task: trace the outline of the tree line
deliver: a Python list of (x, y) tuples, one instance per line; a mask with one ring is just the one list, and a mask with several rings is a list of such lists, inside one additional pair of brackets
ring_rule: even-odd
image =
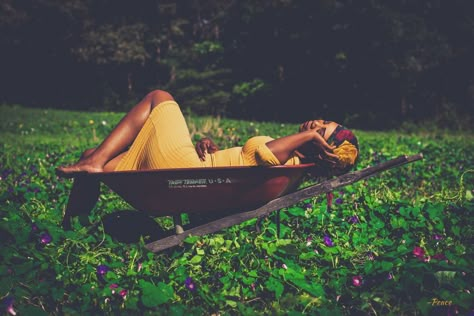
[(394, 127), (405, 121), (417, 122), (430, 119), (446, 126), (460, 120), (470, 120), (474, 112), (474, 2), (470, 0), (259, 0), (139, 0), (3, 0), (0, 4), (0, 102), (24, 104), (28, 106), (125, 111), (150, 90), (158, 88), (171, 91), (184, 109), (197, 113), (258, 120), (298, 121), (318, 117), (339, 121), (358, 127), (375, 128)]

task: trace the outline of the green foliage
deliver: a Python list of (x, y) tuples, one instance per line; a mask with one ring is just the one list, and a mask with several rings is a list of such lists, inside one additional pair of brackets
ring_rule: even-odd
[(200, 114), (223, 115), (236, 118), (266, 120), (270, 111), (271, 119), (298, 121), (314, 116), (333, 120), (350, 122), (352, 126), (381, 129), (396, 127), (408, 121), (417, 125), (427, 119), (444, 127), (461, 126), (472, 130), (474, 78), (471, 67), (474, 48), (472, 44), (474, 19), (472, 0), (441, 1), (437, 0), (411, 1), (349, 1), (323, 0), (305, 1), (289, 0), (255, 1), (248, 0), (234, 1), (144, 1), (138, 5), (128, 1), (44, 0), (34, 2), (6, 0), (0, 3), (0, 34), (2, 102), (39, 107), (43, 106), (124, 111), (130, 103), (139, 101), (151, 89), (168, 89), (188, 108)]
[(189, 50), (191, 54), (186, 50), (176, 50), (170, 53), (164, 63), (169, 63), (173, 69), (173, 80), (164, 88), (170, 91), (174, 91), (173, 94), (183, 107), (199, 115), (222, 115), (226, 114), (232, 96), (230, 86), (230, 78), (231, 70), (222, 65), (223, 48), (221, 43), (212, 41), (205, 41), (193, 44)]
[[(379, 163), (401, 154), (424, 153), (424, 160), (391, 170), (333, 192), (333, 201), (330, 206), (326, 196), (317, 196), (281, 211), (281, 237), (277, 236), (272, 216), (261, 221), (261, 233), (255, 230), (255, 219), (210, 235), (188, 238), (183, 245), (158, 254), (149, 253), (144, 246), (144, 240), (136, 244), (120, 243), (103, 231), (101, 221), (103, 215), (130, 207), (117, 196), (105, 188), (98, 204), (87, 219), (91, 224), (84, 227), (75, 221), (73, 231), (65, 231), (59, 226), (72, 181), (56, 177), (55, 167), (75, 160), (82, 150), (97, 145), (120, 118), (118, 114), (34, 110), (18, 107), (2, 106), (0, 126), (0, 268), (2, 308), (11, 308), (24, 315), (102, 314), (133, 314), (194, 315), (213, 314), (274, 315), (329, 314), (428, 315), (454, 313), (467, 314), (472, 310), (473, 224), (474, 141), (471, 133), (447, 134), (442, 131), (414, 134), (398, 131), (380, 133), (357, 131), (361, 146), (361, 157), (357, 169)], [(211, 136), (220, 147), (242, 145), (248, 137), (256, 135), (282, 136), (298, 129), (294, 124), (252, 122), (201, 117), (187, 117), (193, 136)], [(169, 228), (169, 218), (156, 218), (162, 228)], [(302, 186), (314, 181), (309, 178)]]
[(203, 42), (194, 44), (193, 48), (194, 49), (192, 50), (200, 55), (206, 55), (216, 53), (221, 53), (225, 50), (220, 42), (205, 41)]
[(124, 26), (117, 28), (112, 25), (104, 25), (85, 33), (82, 45), (74, 51), (82, 61), (100, 64), (131, 64), (135, 63), (143, 65), (150, 58), (149, 54), (146, 50), (144, 36), (147, 26), (141, 23)]
[(233, 93), (238, 96), (241, 97), (246, 98), (251, 96), (257, 93), (263, 89), (265, 88), (265, 84), (262, 80), (258, 79), (255, 79), (249, 82), (243, 82), (239, 84), (234, 85), (233, 89)]

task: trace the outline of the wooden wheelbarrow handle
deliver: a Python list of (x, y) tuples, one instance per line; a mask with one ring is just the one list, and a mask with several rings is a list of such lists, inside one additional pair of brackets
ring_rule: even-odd
[(383, 171), (387, 170), (422, 159), (424, 155), (420, 154), (409, 156), (404, 155), (366, 168), (348, 173), (299, 190), (285, 195), (275, 199), (256, 209), (235, 214), (189, 229), (178, 235), (174, 235), (146, 244), (145, 247), (153, 252), (158, 252), (177, 245), (189, 236), (201, 236), (216, 232), (251, 219), (266, 216), (274, 211), (294, 205), (299, 202), (304, 200), (321, 194), (330, 192), (336, 189), (373, 176)]

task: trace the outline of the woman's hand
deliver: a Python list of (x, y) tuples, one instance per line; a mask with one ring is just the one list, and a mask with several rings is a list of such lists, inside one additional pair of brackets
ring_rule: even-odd
[(337, 164), (338, 158), (338, 156), (332, 151), (337, 147), (333, 145), (329, 145), (326, 141), (323, 136), (322, 136), (316, 131), (315, 130), (313, 137), (314, 137), (312, 143), (315, 147), (315, 156), (319, 157), (319, 159), (326, 161), (329, 163), (334, 165)]
[(324, 137), (326, 130), (326, 126), (323, 121), (319, 120), (312, 120), (304, 122), (300, 125), (299, 130), (300, 132), (309, 131), (314, 131), (312, 144), (314, 145), (314, 156), (326, 161), (332, 164), (336, 164), (338, 157), (332, 152), (336, 147), (328, 144)]
[(212, 154), (219, 150), (218, 149), (218, 148), (212, 140), (206, 137), (197, 142), (195, 148), (197, 153), (199, 157), (202, 161), (205, 161), (205, 157), (206, 153)]
[[(300, 132), (305, 131), (312, 129), (315, 129), (322, 126), (321, 122), (317, 120), (312, 120), (304, 122), (300, 125), (299, 130)], [(324, 133), (323, 134), (324, 136)]]

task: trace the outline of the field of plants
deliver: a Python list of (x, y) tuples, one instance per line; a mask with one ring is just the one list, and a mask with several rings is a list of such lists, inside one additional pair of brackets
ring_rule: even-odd
[[(93, 314), (146, 315), (462, 315), (473, 313), (473, 286), (474, 134), (424, 128), (385, 132), (355, 131), (362, 147), (358, 170), (404, 154), (423, 153), (424, 159), (380, 174), (326, 195), (315, 197), (281, 211), (281, 236), (277, 236), (273, 215), (264, 220), (259, 233), (254, 220), (202, 237), (189, 237), (182, 245), (157, 254), (150, 253), (144, 246), (150, 236), (144, 236), (137, 243), (122, 243), (104, 232), (101, 219), (104, 215), (131, 209), (121, 198), (104, 187), (98, 204), (88, 218), (90, 225), (83, 226), (76, 220), (73, 231), (64, 231), (60, 225), (72, 180), (58, 178), (54, 172), (57, 166), (75, 161), (83, 150), (95, 146), (121, 118), (121, 114), (77, 112), (28, 108), (0, 105), (0, 295), (2, 315), (88, 315)], [(222, 147), (241, 145), (249, 136), (260, 135), (281, 136), (297, 130), (295, 124), (267, 123), (187, 116), (190, 131), (195, 139), (205, 136), (211, 137)], [(170, 218), (155, 218), (164, 230), (172, 228)], [(302, 186), (315, 181), (308, 178)]]

